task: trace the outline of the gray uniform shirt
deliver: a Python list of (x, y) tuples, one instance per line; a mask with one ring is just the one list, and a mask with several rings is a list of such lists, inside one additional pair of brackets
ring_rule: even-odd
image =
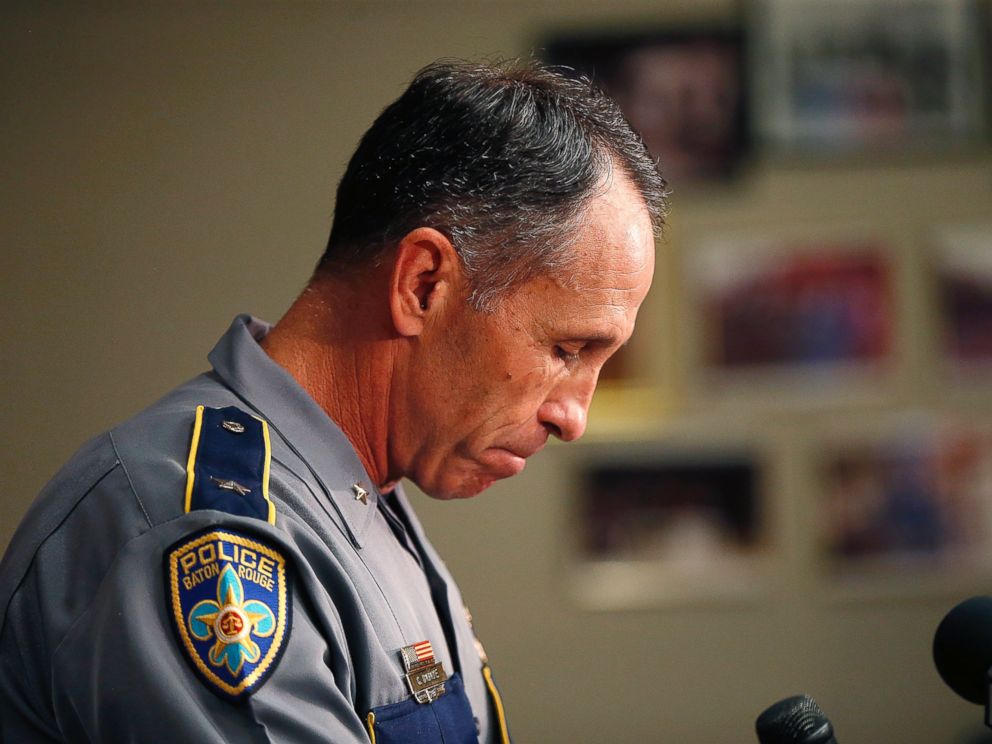
[[(454, 581), (426, 538), (401, 491), (388, 510), (346, 437), (296, 382), (258, 347), (269, 326), (248, 316), (239, 316), (209, 355), (213, 370), (190, 381), (129, 421), (87, 443), (45, 488), (24, 519), (0, 564), (0, 739), (4, 742), (86, 741), (279, 742), (365, 742), (370, 739), (368, 711), (411, 699), (400, 650), (427, 639), (447, 674), (459, 673), (482, 744), (502, 740), (501, 711)], [(213, 526), (251, 534), (286, 557), (292, 588), (288, 631), (276, 667), (248, 699), (235, 703), (215, 694), (194, 673), (171, 623), (164, 558), (176, 542)], [(184, 494), (195, 409), (200, 405), (216, 408), (234, 406), (267, 421), (271, 436), (270, 498), (275, 507), (275, 523), (211, 509), (184, 511)], [(356, 499), (355, 484), (368, 493)]]

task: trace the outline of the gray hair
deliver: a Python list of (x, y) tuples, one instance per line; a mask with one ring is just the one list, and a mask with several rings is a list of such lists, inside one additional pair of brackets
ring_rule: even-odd
[(656, 165), (613, 101), (584, 78), (571, 78), (538, 63), (475, 63), (443, 61), (422, 69), (402, 96), (384, 110), (363, 137), (339, 185), (332, 232), (318, 272), (378, 263), (405, 234), (418, 227), (433, 227), (447, 236), (459, 253), (472, 290), (469, 302), (478, 310), (491, 310), (499, 299), (528, 278), (565, 271), (570, 264), (576, 229), (588, 205), (618, 168), (629, 177), (644, 200), (656, 234), (662, 229), (667, 208), (667, 189)]

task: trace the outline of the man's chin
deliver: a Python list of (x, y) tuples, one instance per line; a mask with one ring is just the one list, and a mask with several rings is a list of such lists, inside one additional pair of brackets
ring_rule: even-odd
[(452, 489), (443, 491), (434, 498), (445, 500), (467, 499), (478, 495), (489, 488), (495, 482), (495, 478), (481, 481), (474, 481), (470, 483), (464, 483)]
[(458, 478), (454, 478), (450, 481), (437, 484), (434, 488), (420, 487), (423, 491), (433, 498), (440, 500), (451, 500), (471, 498), (483, 492), (500, 479), (494, 476), (474, 473)]
[(457, 467), (443, 469), (427, 482), (418, 482), (414, 479), (420, 489), (433, 498), (440, 500), (467, 499), (482, 493), (495, 483), (518, 474), (525, 468), (525, 459), (501, 448), (490, 448), (479, 458), (462, 458)]

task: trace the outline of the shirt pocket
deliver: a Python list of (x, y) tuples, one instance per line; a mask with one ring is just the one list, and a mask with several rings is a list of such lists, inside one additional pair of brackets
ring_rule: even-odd
[(368, 730), (372, 744), (433, 744), (442, 741), (446, 744), (479, 744), (476, 723), (459, 674), (455, 673), (445, 683), (446, 693), (433, 702), (424, 704), (418, 703), (411, 697), (398, 703), (378, 707), (369, 712), (367, 719)]

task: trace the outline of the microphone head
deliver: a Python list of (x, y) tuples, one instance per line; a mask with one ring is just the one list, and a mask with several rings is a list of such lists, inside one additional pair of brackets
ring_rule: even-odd
[(758, 739), (761, 744), (836, 744), (831, 723), (813, 699), (807, 695), (797, 695), (777, 702), (760, 714), (755, 723)]
[(933, 646), (934, 662), (941, 677), (957, 694), (973, 703), (984, 705), (987, 701), (989, 690), (989, 670), (992, 665), (992, 597), (976, 596), (961, 602), (949, 611), (939, 625), (935, 634)]

